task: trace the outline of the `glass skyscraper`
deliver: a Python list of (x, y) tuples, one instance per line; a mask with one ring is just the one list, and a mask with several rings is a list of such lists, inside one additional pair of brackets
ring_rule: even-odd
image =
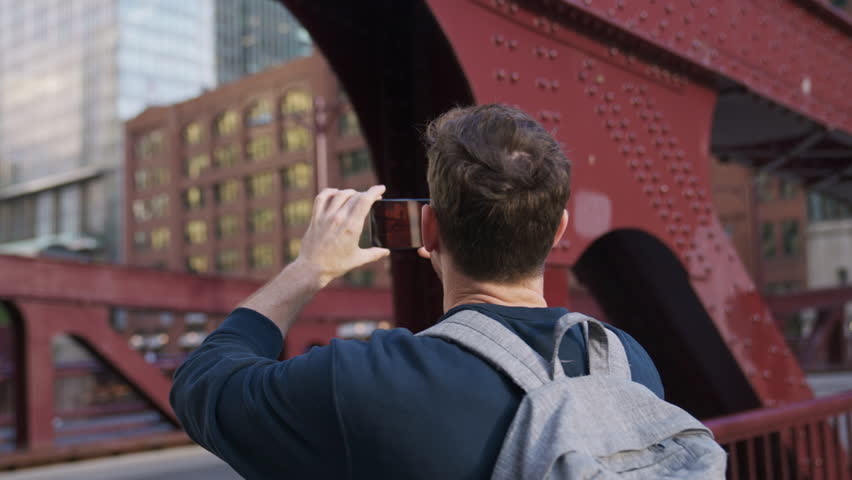
[(57, 254), (115, 260), (119, 258), (120, 211), (123, 177), (120, 170), (124, 155), (123, 122), (152, 105), (172, 103), (198, 95), (206, 89), (310, 51), (310, 38), (277, 1), (263, 0), (0, 0), (0, 253), (34, 254), (48, 249)]
[(310, 55), (312, 50), (312, 42), (307, 32), (279, 2), (264, 0), (216, 0), (216, 22), (217, 80), (220, 84), (232, 82), (247, 74), (252, 74), (293, 58)]

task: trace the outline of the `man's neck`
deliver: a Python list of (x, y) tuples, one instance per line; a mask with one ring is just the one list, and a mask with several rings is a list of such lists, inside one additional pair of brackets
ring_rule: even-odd
[(444, 298), (443, 302), (444, 312), (462, 304), (483, 303), (507, 306), (530, 307), (547, 307), (543, 292), (543, 276), (539, 275), (514, 283), (500, 283), (475, 281), (455, 271), (444, 272), (442, 280)]

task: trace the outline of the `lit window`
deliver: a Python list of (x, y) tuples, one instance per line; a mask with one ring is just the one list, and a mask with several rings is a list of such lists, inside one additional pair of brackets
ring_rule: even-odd
[(263, 233), (271, 231), (273, 229), (275, 220), (275, 214), (273, 208), (264, 208), (260, 209), (256, 209), (252, 213), (251, 219), (252, 233)]
[(204, 220), (192, 220), (186, 226), (186, 235), (187, 239), (190, 244), (202, 244), (206, 242), (207, 238), (207, 226)]
[(234, 236), (237, 232), (239, 225), (238, 217), (235, 215), (225, 215), (218, 218), (218, 236), (223, 239), (228, 238)]
[(800, 247), (800, 241), (799, 222), (795, 219), (788, 220), (784, 220), (781, 226), (782, 244), (783, 254), (786, 256), (794, 256), (798, 255)]
[(274, 258), (272, 245), (268, 244), (254, 245), (251, 250), (251, 265), (253, 269), (263, 269), (271, 267), (273, 264)]
[(371, 161), (369, 154), (365, 149), (357, 150), (343, 153), (339, 155), (340, 169), (341, 176), (345, 178), (359, 174), (368, 171), (372, 168)]
[(153, 186), (163, 186), (168, 184), (170, 179), (170, 173), (168, 167), (156, 167), (152, 169), (151, 178), (152, 176)]
[(204, 154), (197, 154), (186, 159), (186, 173), (191, 178), (195, 178), (199, 176), (210, 167), (210, 163), (208, 155)]
[(219, 116), (216, 121), (216, 133), (218, 137), (227, 136), (234, 133), (239, 123), (239, 115), (234, 111), (227, 111)]
[(272, 122), (273, 118), (273, 109), (272, 102), (268, 100), (260, 100), (253, 105), (249, 111), (248, 122), (249, 126), (259, 126), (266, 125)]
[(231, 144), (216, 149), (214, 156), (217, 168), (226, 168), (234, 166), (239, 161), (239, 146), (235, 144)]
[(143, 169), (138, 169), (134, 174), (134, 179), (136, 190), (146, 190), (149, 186), (149, 175), (147, 170)]
[(291, 202), (283, 206), (283, 214), (286, 225), (291, 226), (297, 226), (307, 224), (310, 219), (312, 204), (311, 200), (305, 199)]
[(208, 259), (206, 255), (192, 255), (187, 258), (187, 267), (189, 271), (196, 273), (204, 273), (208, 271)]
[(151, 245), (154, 250), (160, 250), (165, 249), (169, 247), (170, 236), (170, 232), (167, 227), (157, 227), (152, 230), (151, 235)]
[(249, 190), (251, 197), (256, 198), (267, 196), (272, 193), (274, 181), (274, 177), (272, 172), (266, 172), (253, 175), (249, 179)]
[(761, 248), (763, 257), (768, 258), (774, 257), (776, 253), (776, 246), (774, 228), (774, 224), (767, 222), (762, 224), (761, 233)]
[(200, 122), (193, 122), (186, 126), (184, 130), (184, 142), (188, 145), (194, 145), (200, 143), (203, 137), (203, 128)]
[(135, 149), (136, 157), (140, 159), (147, 159), (158, 155), (164, 151), (165, 142), (164, 141), (164, 136), (161, 131), (156, 130), (147, 133), (140, 136), (135, 145)]
[(137, 222), (141, 222), (146, 221), (152, 218), (152, 213), (146, 201), (141, 199), (137, 199), (133, 201), (132, 208), (134, 218)]
[(247, 152), (249, 160), (254, 161), (258, 161), (268, 157), (273, 154), (273, 142), (271, 137), (267, 136), (251, 139), (247, 146)]
[(148, 234), (144, 231), (138, 231), (133, 234), (134, 247), (138, 250), (142, 250), (148, 247)]
[(203, 208), (204, 204), (203, 190), (199, 187), (192, 187), (185, 192), (185, 204), (187, 208), (192, 210), (196, 209)]
[(284, 151), (289, 152), (294, 152), (307, 150), (311, 143), (311, 132), (305, 126), (295, 126), (291, 127), (285, 127), (285, 128), (282, 134), (282, 146)]
[(357, 116), (353, 110), (348, 110), (339, 117), (338, 125), (339, 135), (345, 137), (352, 136), (356, 136), (360, 134), (360, 128)]
[(169, 171), (167, 167), (154, 167), (149, 170), (147, 169), (139, 169), (134, 174), (134, 183), (137, 191), (142, 191), (147, 189), (165, 185), (169, 183)]
[(282, 113), (286, 115), (303, 114), (309, 113), (312, 109), (312, 100), (310, 95), (306, 92), (302, 90), (290, 90), (285, 96), (282, 102)]
[(233, 180), (227, 180), (219, 184), (215, 188), (217, 202), (222, 205), (229, 204), (237, 200), (239, 194), (240, 184), (239, 180), (231, 179)]
[(285, 245), (285, 251), (286, 261), (290, 262), (296, 259), (300, 253), (301, 243), (301, 238), (291, 238)]
[(217, 257), (217, 271), (224, 273), (232, 272), (236, 270), (239, 262), (239, 255), (237, 251), (233, 249), (229, 249), (218, 252)]
[(306, 163), (300, 163), (287, 167), (282, 172), (282, 178), (284, 189), (296, 189), (307, 188), (311, 183), (313, 177), (312, 166)]
[(168, 214), (169, 204), (169, 199), (168, 194), (163, 193), (155, 196), (151, 200), (151, 212), (154, 218), (160, 218), (165, 216)]

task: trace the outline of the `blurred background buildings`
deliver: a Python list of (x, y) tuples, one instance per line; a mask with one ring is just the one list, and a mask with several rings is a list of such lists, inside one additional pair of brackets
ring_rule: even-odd
[(0, 2), (0, 253), (34, 254), (44, 251), (76, 257), (113, 261), (122, 259), (120, 239), (122, 194), (123, 122), (151, 105), (168, 104), (192, 97), (215, 86), (311, 52), (310, 36), (279, 3), (268, 0), (190, 0), (178, 2), (159, 0), (14, 1), (4, 0)]

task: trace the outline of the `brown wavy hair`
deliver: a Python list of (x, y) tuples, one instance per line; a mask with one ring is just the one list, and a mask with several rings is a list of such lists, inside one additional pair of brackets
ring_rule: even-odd
[(500, 103), (452, 109), (436, 119), (427, 127), (425, 138), (429, 163), (427, 176), (432, 206), (436, 216), (443, 244), (462, 273), (475, 280), (509, 283), (541, 273), (570, 194), (570, 163), (555, 139), (531, 117), (517, 108)]

